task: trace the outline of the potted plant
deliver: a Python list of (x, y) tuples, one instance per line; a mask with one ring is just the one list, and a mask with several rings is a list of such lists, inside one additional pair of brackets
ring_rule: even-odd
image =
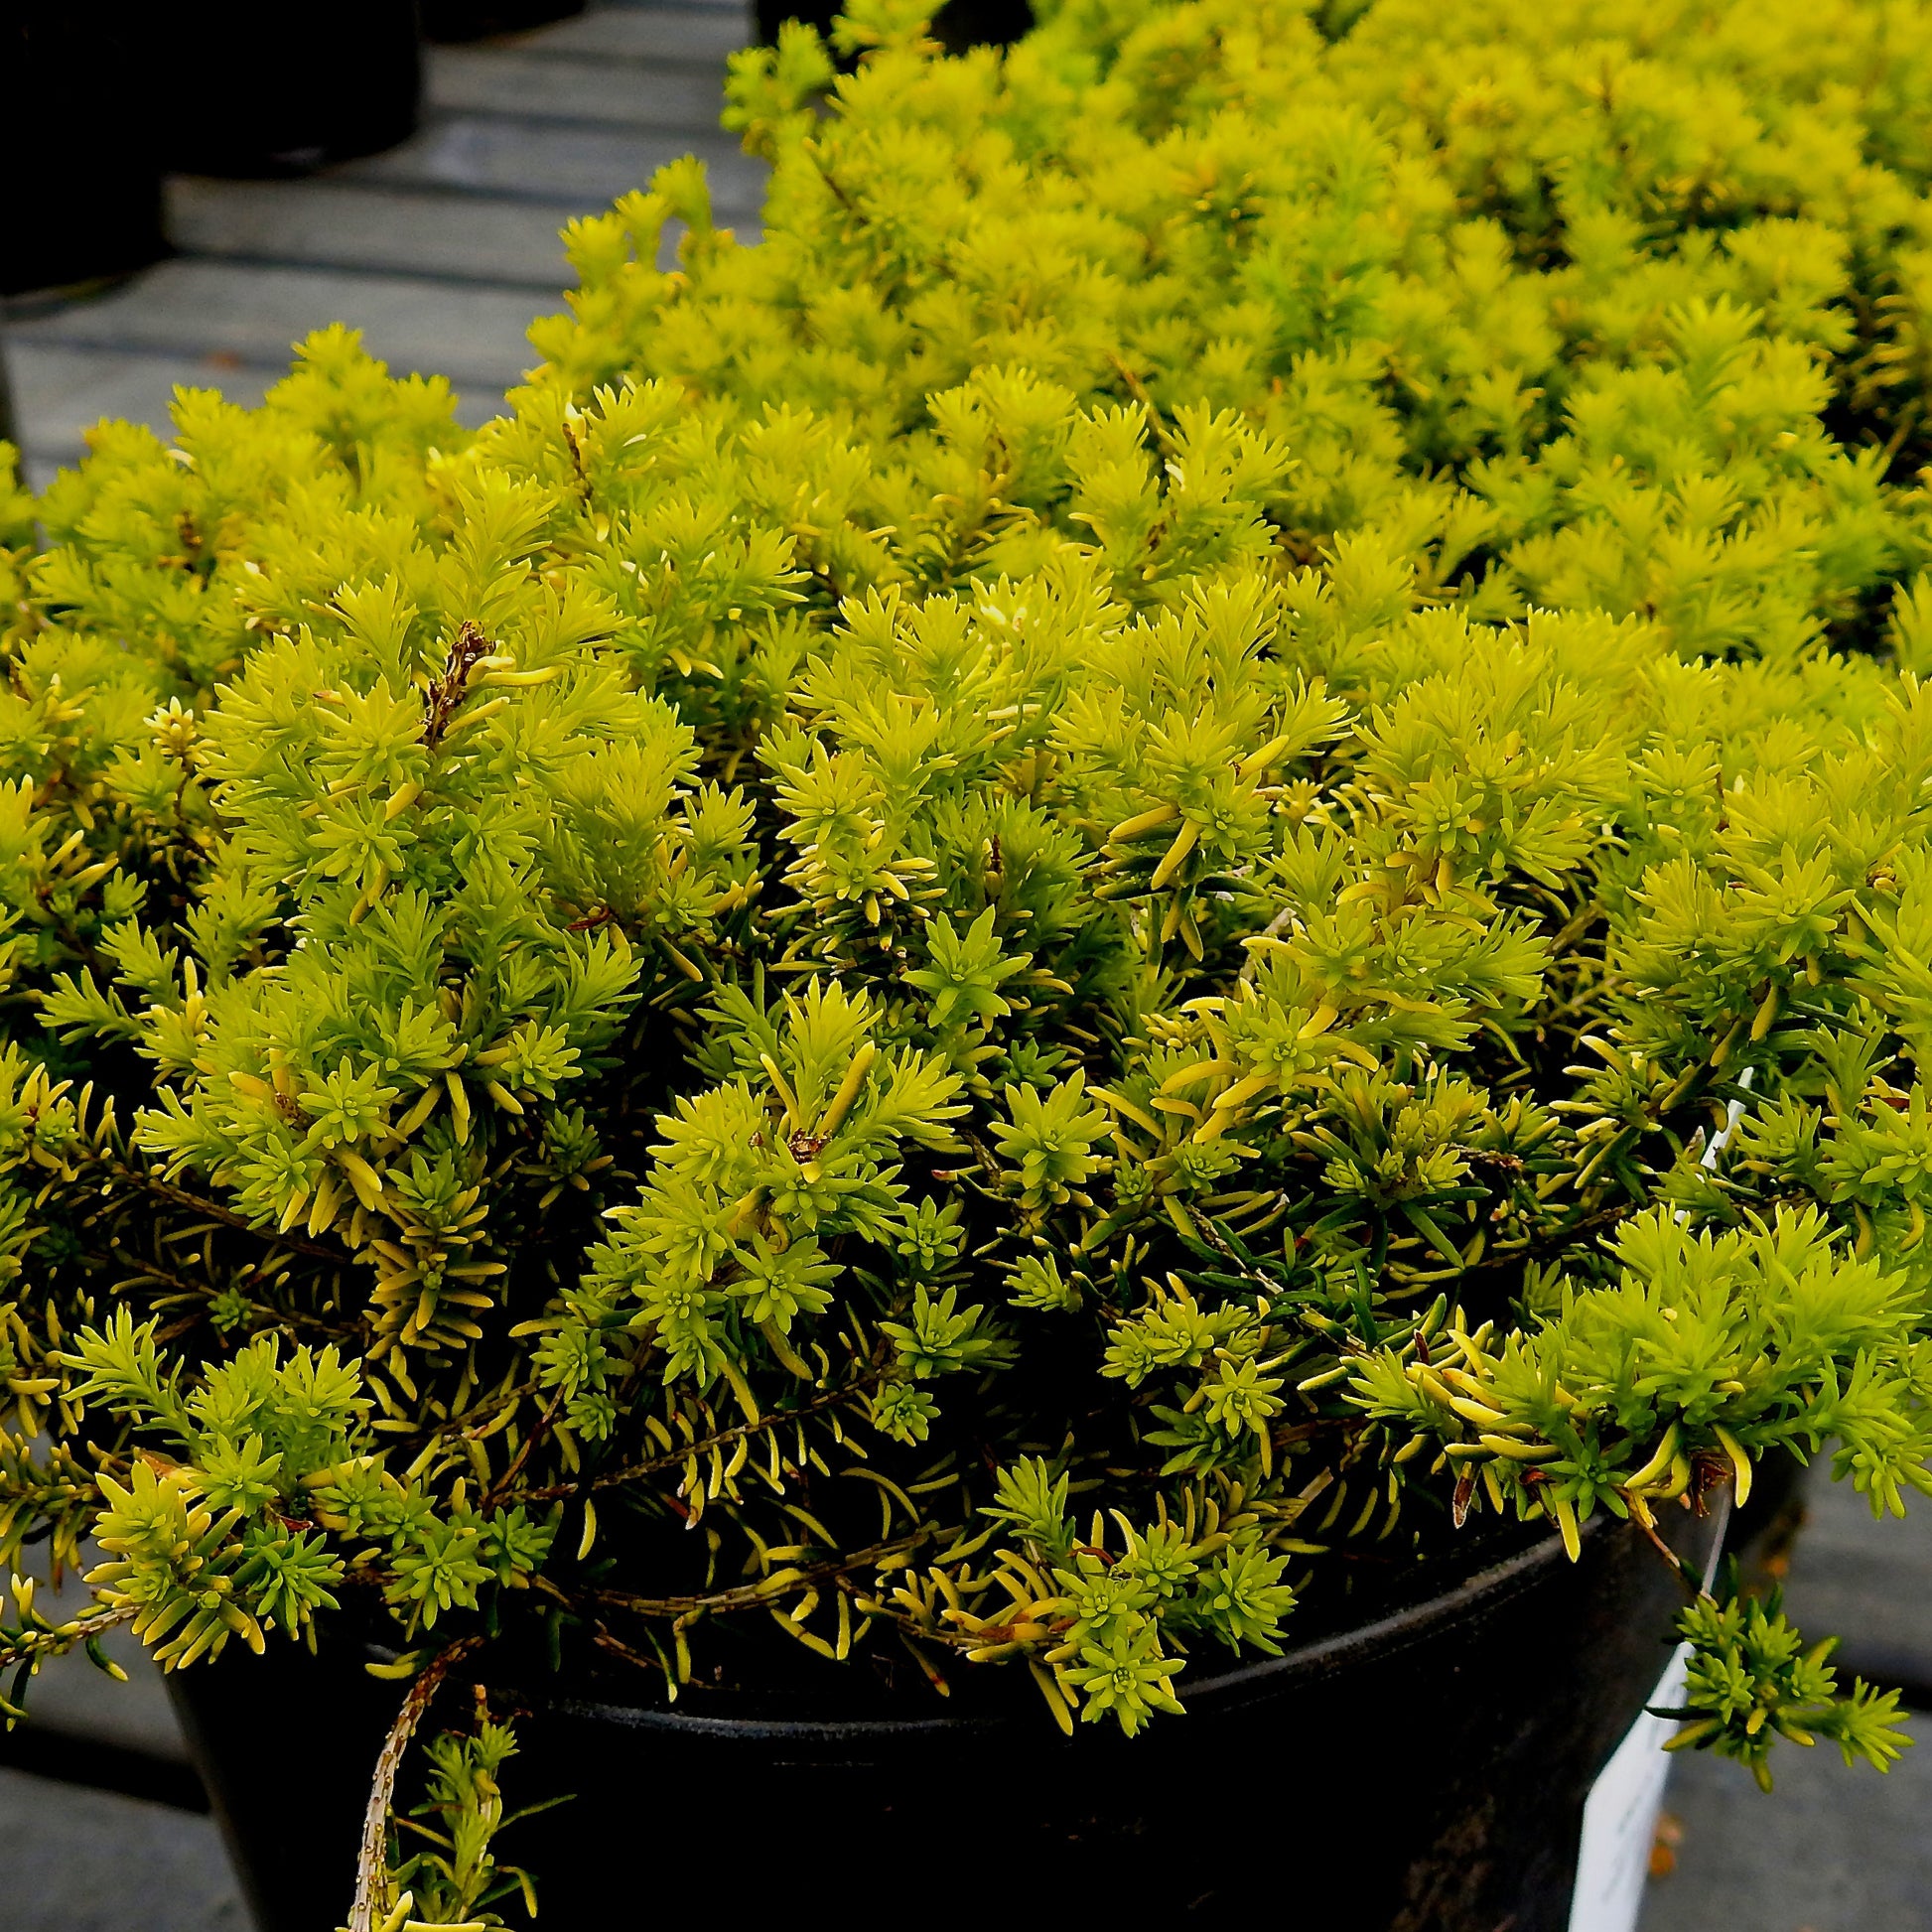
[[(1685, 1641), (1684, 1742), (1768, 1767), (1780, 1736), (1887, 1763), (1895, 1706), (1710, 1573), (1723, 1502), (1766, 1456), (1827, 1454), (1882, 1508), (1925, 1486), (1922, 1010), (1928, 603), (1917, 413), (1907, 76), (1932, 43), (1846, 4), (1799, 65), (1753, 9), (1681, 34), (1574, 7), (1379, 6), (1325, 35), (1296, 7), (1150, 5), (1059, 14), (1009, 55), (941, 61), (910, 10), (855, 9), (851, 76), (802, 29), (736, 64), (732, 120), (774, 168), (761, 244), (715, 229), (695, 162), (569, 232), (580, 283), (506, 419), (466, 434), (440, 381), (393, 380), (335, 329), (254, 413), (184, 393), (172, 442), (113, 428), (38, 503), (47, 548), (9, 563), (5, 1308), (0, 1538), (88, 1565), (96, 1607), (61, 1624), (16, 1601), (0, 1640), (16, 1675), (128, 1620), (172, 1671), (267, 1924), (470, 1924), (518, 1911), (530, 1870), (558, 1913), (883, 1898), (963, 1924), (1013, 1891), (1053, 1910), (1130, 1897), (1158, 1916), (1277, 1900), (1318, 1845), (1324, 1924), (1363, 1928), (1563, 1927), (1586, 1791)], [(1783, 103), (1780, 137), (1718, 113), (1742, 88)], [(1637, 139), (1610, 108), (1628, 86), (1661, 106)], [(504, 1835), (505, 1806), (569, 1799)]]

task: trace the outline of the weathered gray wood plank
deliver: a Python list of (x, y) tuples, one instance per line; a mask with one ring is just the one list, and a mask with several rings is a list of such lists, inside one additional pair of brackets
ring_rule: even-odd
[(1834, 1747), (1780, 1744), (1773, 1755), (1774, 1791), (1762, 1794), (1742, 1765), (1685, 1752), (1675, 1763), (1664, 1806), (1683, 1829), (1674, 1871), (1647, 1886), (1640, 1932), (1715, 1932), (1731, 1927), (1780, 1932), (1925, 1932), (1932, 1903), (1932, 1741), (1923, 1718), (1909, 1724), (1919, 1742), (1883, 1777), (1863, 1765), (1847, 1768)]
[[(23, 438), (23, 469), (30, 488), (44, 488), (59, 468), (80, 459), (85, 431), (104, 418), (147, 424), (165, 437), (170, 432), (170, 403), (177, 386), (215, 389), (232, 401), (254, 406), (267, 386), (287, 370), (287, 354), (258, 367), (201, 356), (90, 347), (60, 343), (9, 343), (9, 365), (15, 379)], [(458, 418), (473, 428), (501, 410), (503, 385), (478, 385), (459, 393)]]
[(723, 75), (715, 61), (698, 68), (611, 60), (589, 55), (559, 58), (540, 45), (527, 51), (504, 47), (432, 49), (427, 71), (427, 98), (435, 108), (702, 134), (716, 134), (724, 104)]
[[(200, 257), (423, 274), (527, 289), (526, 306), (539, 307), (571, 278), (558, 235), (566, 220), (600, 204), (496, 201), (321, 179), (298, 183), (227, 181), (183, 177), (169, 183), (169, 223), (179, 246)], [(468, 295), (453, 290), (446, 299), (461, 303)]]
[(10, 339), (23, 347), (51, 345), (190, 356), (214, 351), (260, 367), (286, 366), (291, 343), (338, 320), (362, 330), (368, 348), (398, 371), (444, 372), (458, 383), (502, 390), (536, 359), (524, 339), (535, 305), (527, 291), (484, 288), (455, 292), (441, 282), (320, 269), (268, 267), (188, 259), (165, 262), (114, 294), (48, 318), (16, 324)]
[[(1693, 1752), (1675, 1760), (1664, 1804), (1684, 1830), (1675, 1872), (1649, 1885), (1640, 1932), (1700, 1932), (1730, 1923), (1827, 1932), (1923, 1932), (1932, 1895), (1932, 1837), (1924, 1826), (1932, 1805), (1931, 1720), (1917, 1716), (1909, 1725), (1920, 1741), (1887, 1776), (1844, 1764), (1834, 1748), (1779, 1745), (1772, 1758), (1775, 1791), (1762, 1795), (1742, 1767)], [(1932, 1682), (1932, 1634), (1928, 1634), (1927, 1605), (1932, 1599), (1932, 1507), (1917, 1503), (1905, 1521), (1876, 1521), (1849, 1482), (1830, 1482), (1828, 1461), (1820, 1460), (1803, 1479), (1808, 1521), (1793, 1550), (1785, 1600), (1793, 1618), (1813, 1641), (1834, 1633), (1846, 1639), (1846, 1656), (1895, 1678)]]
[(170, 399), (177, 386), (215, 388), (237, 402), (258, 403), (271, 373), (220, 365), (196, 354), (131, 354), (59, 343), (21, 341), (17, 328), (9, 335), (8, 355), (31, 481), (44, 485), (48, 462), (72, 462), (80, 453), (83, 432), (104, 417), (143, 423), (166, 432)]
[(384, 154), (352, 163), (336, 172), (336, 179), (466, 190), (473, 193), (573, 201), (595, 207), (645, 184), (658, 167), (689, 152), (706, 160), (720, 218), (756, 213), (761, 202), (764, 169), (726, 135), (648, 133), (626, 129), (519, 123), (499, 116), (439, 115), (409, 142)]
[(553, 51), (699, 65), (722, 65), (727, 55), (752, 41), (749, 11), (735, 7), (675, 9), (658, 7), (601, 7), (542, 31), (541, 45)]
[(532, 317), (558, 308), (569, 274), (556, 233), (571, 215), (598, 210), (682, 153), (699, 152), (709, 166), (719, 219), (755, 236), (764, 172), (718, 129), (724, 56), (750, 38), (749, 12), (740, 0), (597, 0), (582, 18), (504, 41), (431, 53), (429, 122), (404, 148), (303, 183), (177, 181), (170, 188), (172, 230), (184, 254), (105, 298), (15, 324), (13, 352), (27, 474), (38, 484), (79, 454), (81, 431), (105, 415), (165, 426), (175, 385), (211, 386), (249, 403), (288, 365), (290, 344), (333, 319), (361, 328), (371, 349), (399, 370), (442, 371), (458, 383), (465, 421), (486, 418), (533, 358), (523, 335)]
[(29, 1694), (27, 1731), (42, 1730), (139, 1752), (186, 1765), (188, 1752), (161, 1678), (136, 1639), (116, 1631), (104, 1647), (129, 1675), (127, 1683), (119, 1683), (99, 1671), (80, 1653), (69, 1653), (43, 1670)]
[(7, 1932), (247, 1932), (248, 1920), (211, 1820), (120, 1796), (0, 1769), (0, 1872), (5, 1872)]
[(1808, 1472), (1805, 1489), (1807, 1517), (1786, 1587), (1786, 1604), (1794, 1620), (1814, 1639), (1835, 1633), (1844, 1639), (1846, 1654), (1868, 1670), (1894, 1680), (1932, 1684), (1932, 1503), (1915, 1499), (1905, 1520), (1873, 1519), (1868, 1502), (1847, 1481), (1829, 1481), (1829, 1464), (1822, 1460)]
[[(124, 1683), (110, 1679), (77, 1650), (52, 1659), (33, 1681), (27, 1700), (30, 1725), (150, 1754), (158, 1758), (187, 1764), (187, 1747), (161, 1676), (137, 1638), (124, 1626), (107, 1632), (101, 1640), (103, 1651), (129, 1675)], [(33, 1559), (28, 1567), (40, 1583), (35, 1605), (42, 1611), (77, 1614), (94, 1601), (77, 1572), (68, 1571), (59, 1589), (49, 1587), (46, 1561)], [(98, 1551), (90, 1552), (90, 1561), (100, 1561)]]

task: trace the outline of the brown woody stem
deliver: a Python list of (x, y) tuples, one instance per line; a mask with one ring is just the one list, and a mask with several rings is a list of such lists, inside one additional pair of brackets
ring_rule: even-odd
[(388, 1820), (401, 1761), (425, 1713), (449, 1670), (483, 1643), (480, 1636), (467, 1636), (439, 1653), (412, 1683), (378, 1756), (364, 1819), (358, 1856), (356, 1892), (347, 1932), (373, 1932), (377, 1899), (387, 1875), (386, 1841)]

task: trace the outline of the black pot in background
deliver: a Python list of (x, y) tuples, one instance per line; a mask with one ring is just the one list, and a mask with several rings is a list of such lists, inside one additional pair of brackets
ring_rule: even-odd
[(432, 42), (460, 44), (490, 37), (524, 32), (583, 14), (587, 0), (421, 0), (422, 34)]
[(150, 93), (136, 26), (148, 11), (126, 0), (18, 0), (0, 7), (0, 125), (9, 131), (6, 206), (0, 216), (0, 294), (9, 296), (114, 278), (155, 262), (169, 252), (163, 229), (160, 171), (153, 149)]
[[(1554, 1539), (1410, 1577), (1435, 1593), (1391, 1600), (1372, 1622), (1308, 1633), (1285, 1657), (1220, 1671), (1203, 1655), (1180, 1687), (1189, 1712), (1126, 1740), (1108, 1723), (1060, 1737), (1021, 1671), (962, 1668), (949, 1705), (924, 1692), (885, 1691), (864, 1664), (827, 1666), (825, 1682), (777, 1696), (692, 1689), (671, 1709), (625, 1702), (622, 1683), (565, 1677), (490, 1688), (525, 1707), (504, 1787), (510, 1808), (567, 1791), (574, 1801), (506, 1830), (499, 1855), (537, 1873), (544, 1925), (814, 1922), (846, 1915), (963, 1930), (1012, 1914), (1145, 1925), (1296, 1922), (1348, 1932), (1566, 1932), (1587, 1792), (1660, 1681), (1683, 1591), (1656, 1552), (1629, 1528), (1598, 1519), (1574, 1567)], [(263, 1932), (326, 1932), (343, 1921), (352, 1887), (360, 1806), (400, 1690), (359, 1671), (356, 1655), (276, 1645), (264, 1660), (235, 1652), (169, 1679)], [(1699, 1567), (1720, 1526), (1684, 1516), (1672, 1536)], [(453, 1682), (436, 1709), (457, 1722), (469, 1700)]]
[(335, 0), (321, 9), (260, 0), (203, 0), (191, 9), (149, 8), (149, 52), (162, 118), (161, 160), (168, 171), (238, 177), (286, 177), (383, 150), (407, 138), (417, 124), (422, 76), (415, 0)]
[[(949, 53), (960, 53), (976, 45), (1008, 46), (1032, 29), (1033, 17), (1029, 0), (947, 0), (932, 19), (933, 35)], [(775, 44), (780, 25), (787, 19), (798, 19), (829, 35), (832, 20), (842, 9), (839, 0), (756, 0), (755, 13), (759, 41), (766, 45)]]

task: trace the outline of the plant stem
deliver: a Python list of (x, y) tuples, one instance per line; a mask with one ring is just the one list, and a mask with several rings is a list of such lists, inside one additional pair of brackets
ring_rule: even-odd
[[(800, 1591), (812, 1586), (843, 1578), (874, 1566), (885, 1557), (904, 1554), (932, 1540), (933, 1531), (921, 1530), (910, 1535), (858, 1550), (834, 1562), (817, 1565), (780, 1580), (772, 1578), (708, 1593), (652, 1598), (616, 1590), (594, 1589), (581, 1593), (586, 1599), (647, 1617), (675, 1616), (753, 1607), (772, 1602), (787, 1591)], [(571, 1595), (538, 1577), (538, 1587), (568, 1602)]]
[(132, 1620), (138, 1612), (135, 1606), (118, 1608), (101, 1607), (84, 1613), (68, 1624), (41, 1629), (30, 1629), (19, 1633), (18, 1640), (0, 1645), (0, 1670), (10, 1669), (32, 1657), (57, 1656), (89, 1639)]
[[(795, 1408), (767, 1413), (757, 1424), (747, 1423), (721, 1430), (661, 1454), (596, 1476), (520, 1492), (514, 1499), (525, 1504), (566, 1499), (588, 1491), (615, 1486), (664, 1469), (682, 1466), (689, 1459), (746, 1437), (757, 1436), (836, 1406), (883, 1380), (884, 1370), (875, 1370), (815, 1396)], [(491, 1494), (499, 1499), (507, 1493), (508, 1475)]]
[(345, 1266), (347, 1256), (294, 1235), (263, 1226), (241, 1214), (117, 1160), (107, 1159), (101, 1163), (118, 1181), (204, 1217), (244, 1232), (276, 1248)]
[(454, 1642), (437, 1655), (412, 1683), (378, 1756), (365, 1814), (358, 1856), (356, 1892), (347, 1932), (373, 1932), (377, 1895), (387, 1876), (386, 1834), (398, 1770), (404, 1753), (449, 1669), (483, 1644), (483, 1637), (474, 1635)]

